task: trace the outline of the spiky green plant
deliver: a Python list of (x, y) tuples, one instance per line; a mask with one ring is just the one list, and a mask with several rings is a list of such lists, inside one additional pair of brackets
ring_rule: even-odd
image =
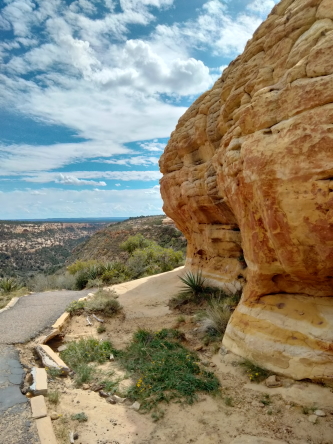
[(191, 295), (195, 297), (207, 293), (207, 286), (205, 285), (206, 279), (202, 275), (201, 271), (195, 273), (188, 271), (183, 277), (179, 276), (179, 279), (183, 282), (184, 286), (180, 291), (179, 294), (185, 295)]
[(14, 291), (19, 289), (21, 287), (20, 285), (15, 278), (7, 278), (5, 277), (0, 279), (0, 291), (4, 293), (10, 293)]

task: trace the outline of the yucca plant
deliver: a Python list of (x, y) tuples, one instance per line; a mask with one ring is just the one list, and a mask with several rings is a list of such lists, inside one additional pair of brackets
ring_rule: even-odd
[(206, 279), (202, 275), (201, 271), (195, 273), (188, 271), (183, 277), (179, 276), (179, 278), (184, 284), (183, 288), (180, 290), (179, 295), (183, 295), (183, 296), (187, 295), (192, 296), (195, 298), (199, 296), (207, 293), (209, 288), (205, 285)]
[(19, 289), (21, 287), (20, 285), (15, 278), (7, 278), (5, 277), (0, 279), (0, 291), (4, 293), (10, 293), (14, 291)]

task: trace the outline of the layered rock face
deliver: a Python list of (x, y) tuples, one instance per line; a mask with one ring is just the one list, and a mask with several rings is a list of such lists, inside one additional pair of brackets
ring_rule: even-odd
[(166, 214), (173, 219), (188, 240), (187, 267), (193, 270), (202, 269), (203, 275), (233, 291), (244, 286), (243, 296), (229, 323), (223, 342), (229, 349), (274, 371), (298, 379), (306, 378), (317, 379), (333, 378), (333, 0), (284, 0), (279, 3), (247, 44), (243, 54), (232, 62), (211, 90), (202, 95), (180, 119), (159, 163), (162, 172), (161, 189)]

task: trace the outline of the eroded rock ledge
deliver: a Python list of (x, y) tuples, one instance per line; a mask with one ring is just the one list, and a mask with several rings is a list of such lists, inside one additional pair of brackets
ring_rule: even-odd
[(244, 286), (242, 299), (228, 326), (223, 342), (229, 349), (272, 370), (296, 378), (326, 379), (333, 378), (333, 5), (332, 0), (282, 0), (274, 9), (247, 44), (243, 54), (232, 62), (211, 90), (201, 96), (180, 119), (160, 160), (162, 174), (161, 186), (165, 213), (173, 219), (188, 240), (187, 267), (193, 270), (202, 269), (205, 276), (220, 284), (235, 289)]

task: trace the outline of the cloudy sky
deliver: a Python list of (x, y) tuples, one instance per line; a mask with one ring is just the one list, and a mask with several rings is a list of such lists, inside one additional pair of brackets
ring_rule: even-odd
[(159, 177), (158, 160), (177, 121), (189, 105), (217, 79), (226, 65), (242, 51), (246, 42), (278, 0), (3, 0), (0, 4), (0, 219), (64, 217), (108, 217), (162, 214), (158, 183)]

